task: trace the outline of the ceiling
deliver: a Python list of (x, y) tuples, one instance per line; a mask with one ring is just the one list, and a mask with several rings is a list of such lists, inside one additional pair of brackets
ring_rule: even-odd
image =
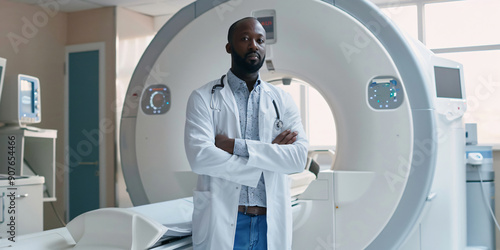
[[(64, 12), (72, 12), (110, 6), (120, 6), (143, 14), (155, 17), (160, 16), (170, 16), (174, 14), (183, 7), (195, 1), (196, 0), (42, 0), (9, 0), (13, 2), (32, 4), (38, 4), (41, 2), (46, 3), (53, 2), (58, 4), (60, 10)], [(390, 5), (395, 6), (407, 3), (437, 1), (435, 0), (370, 0), (378, 5)]]
[(49, 2), (53, 2), (57, 3), (60, 10), (64, 12), (73, 12), (111, 6), (118, 6), (122, 7), (147, 15), (155, 17), (158, 16), (172, 15), (185, 6), (195, 1), (196, 0), (42, 0), (44, 1), (36, 0), (9, 0), (12, 2), (31, 4), (35, 5), (41, 2), (49, 4)]

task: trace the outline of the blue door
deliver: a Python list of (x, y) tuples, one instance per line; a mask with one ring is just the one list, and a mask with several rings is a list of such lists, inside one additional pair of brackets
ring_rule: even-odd
[(99, 208), (99, 144), (100, 146), (99, 134), (99, 50), (94, 51), (74, 52), (68, 54), (69, 59), (68, 63), (69, 109), (69, 206), (69, 218), (70, 220), (85, 212)]

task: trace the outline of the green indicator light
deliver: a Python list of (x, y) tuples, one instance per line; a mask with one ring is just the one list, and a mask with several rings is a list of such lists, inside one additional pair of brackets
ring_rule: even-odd
[(380, 101), (381, 100), (377, 100), (378, 104)]

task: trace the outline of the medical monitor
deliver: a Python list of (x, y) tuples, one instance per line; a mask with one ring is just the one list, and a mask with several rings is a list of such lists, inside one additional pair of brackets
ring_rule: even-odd
[(6, 59), (2, 58), (0, 58), (0, 99), (2, 95), (3, 86), (5, 71), (6, 63)]
[(431, 60), (432, 67), (428, 69), (434, 73), (435, 100), (435, 108), (438, 114), (446, 119), (445, 120), (451, 121), (459, 119), (463, 116), (467, 109), (466, 95), (465, 88), (463, 70), (463, 65), (455, 61), (443, 58), (434, 55)]
[(264, 10), (255, 11), (251, 14), (261, 23), (266, 32), (266, 44), (270, 45), (276, 43), (277, 39), (276, 30), (276, 11), (272, 9), (268, 9)]
[(31, 76), (20, 74), (12, 81), (6, 82), (2, 98), (0, 104), (0, 121), (9, 124), (15, 124), (23, 127), (29, 124), (37, 123), (41, 123), (41, 112), (40, 89), (40, 83), (38, 78)]
[(453, 68), (436, 66), (434, 67), (435, 77), (436, 91), (437, 97), (442, 98), (451, 98), (462, 99), (462, 88), (460, 78), (460, 68)]

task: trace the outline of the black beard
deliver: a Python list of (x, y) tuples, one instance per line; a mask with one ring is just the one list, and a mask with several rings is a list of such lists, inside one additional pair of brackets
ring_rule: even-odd
[[(256, 64), (251, 64), (246, 62), (245, 59), (245, 58), (239, 56), (237, 53), (233, 52), (231, 54), (233, 60), (237, 66), (238, 67), (246, 70), (248, 74), (249, 73), (254, 73), (258, 71), (262, 66), (265, 60), (265, 55), (261, 60), (261, 61)], [(245, 57), (249, 54), (253, 52), (250, 52), (246, 54)]]

